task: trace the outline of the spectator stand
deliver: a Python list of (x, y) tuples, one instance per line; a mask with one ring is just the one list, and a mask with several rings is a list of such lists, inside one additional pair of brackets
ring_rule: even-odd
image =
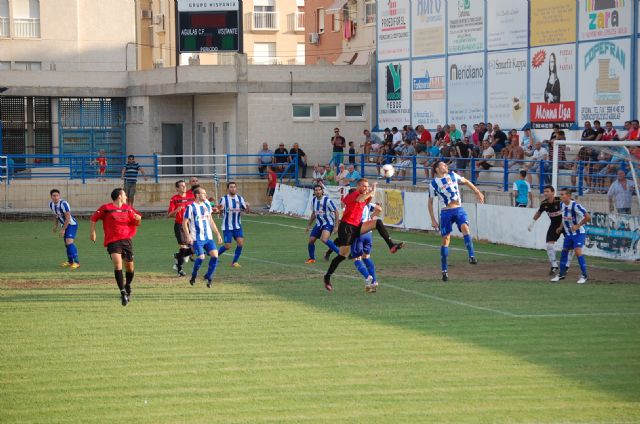
[[(261, 175), (258, 169), (257, 159), (264, 156), (272, 156), (274, 161), (270, 165), (283, 167), (281, 171), (275, 170), (281, 184), (286, 178), (288, 182), (292, 182), (297, 186), (299, 183), (299, 178), (298, 155), (282, 154), (262, 155), (264, 154), (227, 154), (227, 162), (226, 174), (229, 181), (239, 177), (260, 177)], [(277, 157), (292, 158), (290, 162), (275, 163)]]

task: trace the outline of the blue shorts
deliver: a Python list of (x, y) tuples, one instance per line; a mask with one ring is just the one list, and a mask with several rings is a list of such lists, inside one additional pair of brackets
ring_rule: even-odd
[(453, 223), (455, 223), (461, 232), (461, 225), (465, 224), (469, 224), (467, 215), (465, 210), (461, 207), (451, 209), (445, 209), (441, 210), (440, 219), (440, 227), (441, 235), (444, 236), (451, 234), (453, 227)]
[(585, 242), (586, 234), (582, 234), (568, 235), (564, 235), (563, 249), (570, 250), (578, 248), (580, 249), (584, 247)]
[(223, 230), (223, 239), (224, 243), (231, 243), (233, 239), (234, 240), (238, 238), (243, 238), (243, 230), (241, 227), (240, 229), (228, 230)]
[(213, 240), (208, 240), (204, 241), (193, 241), (192, 248), (196, 256), (204, 255), (208, 255), (211, 250), (217, 250), (217, 246)]
[(310, 233), (310, 237), (319, 238), (321, 237), (322, 232), (326, 230), (330, 233), (332, 233), (334, 228), (334, 226), (330, 224), (326, 224), (322, 226), (317, 225), (312, 229)]
[(75, 239), (76, 237), (77, 231), (78, 229), (78, 225), (69, 225), (66, 229), (64, 235), (64, 239)]
[(373, 240), (371, 231), (367, 233), (362, 235), (355, 239), (351, 246), (350, 254), (354, 258), (360, 257), (364, 254), (370, 254), (372, 249), (372, 244)]

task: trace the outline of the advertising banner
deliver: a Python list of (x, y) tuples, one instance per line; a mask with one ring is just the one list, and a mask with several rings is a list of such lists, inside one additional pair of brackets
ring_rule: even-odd
[(575, 60), (576, 49), (574, 44), (534, 48), (530, 50), (530, 118), (534, 128), (551, 128), (555, 122), (566, 129), (576, 121), (576, 102), (575, 83), (576, 79)]
[(576, 42), (576, 0), (530, 0), (531, 15), (530, 20), (530, 47), (556, 44)]
[(526, 50), (515, 51), (495, 53), (488, 53), (487, 84), (488, 103), (487, 120), (493, 123), (499, 123), (501, 127), (521, 129), (528, 123), (527, 106), (527, 85), (528, 63), (528, 54)]
[(400, 58), (408, 58), (410, 55), (410, 50), (409, 13), (410, 9), (409, 0), (390, 0), (377, 2), (378, 11), (377, 20), (377, 53), (379, 61), (394, 60)]
[(484, 86), (485, 80), (484, 57), (484, 53), (475, 53), (473, 54), (449, 56), (448, 83), (447, 89), (449, 106), (447, 122), (458, 124), (466, 123), (470, 127), (477, 122), (484, 121), (485, 110), (484, 107)]
[(411, 80), (412, 98), (412, 119), (411, 121), (414, 126), (421, 124), (430, 129), (434, 129), (437, 125), (446, 121), (446, 66), (444, 58), (436, 59), (415, 60), (412, 64), (412, 76)]
[(594, 212), (592, 215), (592, 220), (590, 224), (586, 226), (586, 238), (584, 251), (586, 255), (590, 255), (625, 260), (637, 260), (640, 256), (640, 216), (629, 215), (609, 214)]
[(403, 227), (404, 213), (404, 201), (403, 192), (399, 190), (385, 189), (384, 191), (384, 199), (382, 203), (382, 209), (383, 221), (385, 225)]
[(580, 92), (579, 105), (579, 122), (596, 119), (600, 120), (603, 126), (606, 121), (612, 121), (614, 126), (622, 126), (629, 117), (631, 105), (631, 40), (627, 39), (620, 40), (608, 40), (591, 43), (583, 43), (579, 45), (579, 60), (578, 79)]
[(410, 122), (410, 98), (411, 94), (410, 83), (410, 70), (409, 61), (378, 63), (378, 125), (382, 128), (395, 126), (400, 128), (404, 125)]
[(487, 50), (522, 48), (528, 47), (528, 4), (527, 0), (488, 0), (487, 7)]
[(448, 54), (475, 51), (484, 49), (484, 23), (485, 4), (484, 0), (448, 0)]
[(631, 35), (633, 32), (633, 0), (579, 0), (579, 41), (591, 40)]
[(414, 3), (412, 11), (413, 13), (411, 25), (412, 37), (412, 57), (438, 55), (445, 53), (445, 0), (421, 0)]

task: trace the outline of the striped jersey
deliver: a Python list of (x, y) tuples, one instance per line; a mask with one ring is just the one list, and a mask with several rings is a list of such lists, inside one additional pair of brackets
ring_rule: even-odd
[(241, 229), (242, 228), (241, 217), (242, 212), (247, 209), (246, 203), (243, 197), (239, 195), (234, 195), (234, 196), (227, 194), (221, 198), (219, 203), (224, 208), (222, 220), (222, 230), (225, 231)]
[(570, 235), (585, 234), (586, 232), (583, 226), (579, 227), (577, 231), (572, 231), (571, 227), (574, 225), (578, 225), (580, 221), (584, 218), (587, 213), (586, 209), (581, 205), (572, 199), (568, 206), (563, 202), (561, 203), (562, 217), (563, 227), (565, 235)]
[(124, 167), (125, 169), (124, 181), (128, 183), (136, 183), (137, 181), (138, 175), (140, 168), (140, 166), (138, 162), (129, 163), (127, 162)]
[[(365, 222), (371, 220), (376, 207), (376, 205), (372, 203), (370, 203), (363, 209), (362, 222)], [(365, 234), (371, 233), (371, 230), (366, 233)]]
[(320, 227), (326, 225), (335, 225), (335, 219), (334, 213), (337, 209), (336, 205), (329, 197), (325, 195), (319, 199), (314, 196), (312, 202), (312, 207), (315, 214), (316, 220), (316, 226)]
[(444, 207), (448, 206), (451, 202), (461, 203), (460, 192), (458, 182), (462, 181), (464, 178), (458, 174), (452, 171), (451, 170), (448, 174), (441, 178), (437, 177), (432, 179), (430, 186), (430, 197), (438, 197), (444, 206)]
[(189, 219), (189, 231), (194, 241), (208, 241), (213, 240), (213, 233), (210, 220), (212, 211), (211, 205), (207, 202), (199, 203), (194, 202), (187, 207), (184, 213), (184, 219)]
[[(56, 216), (61, 225), (64, 225), (65, 221), (65, 213), (70, 212), (70, 208), (69, 203), (65, 200), (60, 199), (58, 203), (50, 202), (49, 205), (50, 208)], [(77, 225), (76, 219), (71, 215), (69, 225)]]

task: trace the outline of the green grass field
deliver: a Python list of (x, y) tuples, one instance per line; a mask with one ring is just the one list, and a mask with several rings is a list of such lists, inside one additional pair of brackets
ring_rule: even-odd
[(376, 294), (367, 294), (352, 264), (344, 261), (334, 279), (335, 293), (325, 293), (320, 279), (328, 263), (304, 264), (307, 255), (303, 221), (290, 218), (248, 216), (245, 220), (246, 246), (239, 270), (231, 268), (229, 252), (223, 256), (211, 290), (200, 283), (191, 288), (186, 278), (175, 278), (170, 263), (174, 245), (172, 223), (167, 220), (144, 220), (135, 241), (137, 269), (132, 304), (122, 308), (105, 249), (88, 241), (88, 223), (82, 220), (78, 242), (82, 267), (75, 271), (57, 267), (65, 258), (62, 241), (50, 233), (51, 222), (1, 223), (0, 284), (0, 423), (61, 422), (99, 423), (114, 422), (141, 423), (331, 422), (572, 423), (640, 423), (640, 270), (638, 265), (588, 258), (593, 280), (579, 287), (575, 268), (563, 284), (549, 284), (544, 252), (477, 243), (479, 266), (470, 266), (463, 250), (451, 251), (450, 283), (440, 282), (438, 238), (431, 235), (395, 232), (393, 237), (407, 242), (407, 249), (390, 256), (377, 236), (374, 255), (382, 285)]

